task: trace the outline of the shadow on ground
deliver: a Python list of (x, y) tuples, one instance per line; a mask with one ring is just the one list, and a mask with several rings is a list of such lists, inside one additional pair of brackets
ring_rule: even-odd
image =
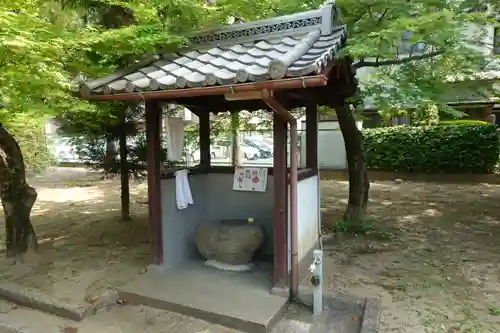
[[(342, 292), (361, 297), (379, 297), (383, 298), (382, 332), (419, 333), (423, 332), (472, 333), (498, 332), (500, 325), (500, 273), (498, 267), (500, 260), (500, 186), (483, 184), (465, 185), (376, 182), (371, 186), (370, 214), (373, 219), (373, 228), (366, 236), (338, 235), (325, 246), (325, 288), (332, 292)], [(65, 168), (47, 176), (30, 179), (40, 194), (33, 212), (33, 223), (40, 240), (40, 255), (31, 254), (26, 257), (26, 263), (11, 266), (5, 261), (0, 262), (0, 280), (11, 280), (78, 303), (107, 289), (113, 289), (136, 277), (150, 261), (150, 248), (148, 242), (146, 191), (146, 184), (132, 184), (131, 211), (135, 218), (129, 222), (120, 222), (119, 181), (102, 181), (99, 174), (84, 172), (65, 173)], [(347, 200), (348, 182), (322, 181), (322, 200), (323, 222), (328, 227), (340, 219)], [(179, 324), (179, 331), (187, 324)]]
[[(500, 186), (483, 184), (467, 185), (412, 183), (398, 184), (387, 182), (372, 184), (369, 212), (374, 226), (373, 230), (364, 236), (339, 235), (326, 246), (330, 257), (330, 264), (326, 265), (330, 288), (355, 294), (379, 296), (383, 298), (385, 307), (381, 332), (467, 332), (472, 333), (497, 332), (500, 320), (496, 310), (500, 307), (500, 277), (498, 266), (500, 259)], [(341, 218), (349, 187), (346, 182), (324, 181), (322, 185), (323, 223), (329, 227)]]
[(131, 196), (131, 212), (134, 220), (124, 222), (120, 220), (120, 193), (119, 182), (115, 180), (100, 181), (100, 175), (92, 172), (51, 174), (47, 177), (31, 179), (30, 183), (37, 189), (39, 196), (32, 213), (32, 221), (39, 240), (39, 254), (27, 253), (24, 263), (11, 266), (7, 260), (0, 262), (0, 280), (10, 280), (28, 287), (35, 287), (56, 297), (68, 300), (79, 304), (100, 294), (107, 289), (113, 289), (138, 275), (150, 261), (150, 248), (148, 243), (147, 206), (138, 202), (145, 202), (146, 188), (144, 184), (132, 183)]

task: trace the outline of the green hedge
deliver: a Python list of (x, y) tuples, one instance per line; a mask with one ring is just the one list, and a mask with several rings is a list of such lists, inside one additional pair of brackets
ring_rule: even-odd
[(368, 168), (373, 170), (402, 172), (439, 173), (491, 173), (499, 162), (500, 144), (499, 136), (495, 125), (474, 125), (465, 124), (457, 126), (440, 126), (420, 127), (402, 126), (367, 129), (363, 130), (364, 141), (367, 158)]
[(441, 121), (440, 120), (439, 125), (469, 125), (473, 124), (477, 125), (479, 124), (484, 125), (489, 123), (485, 121), (475, 120), (448, 120), (446, 121)]

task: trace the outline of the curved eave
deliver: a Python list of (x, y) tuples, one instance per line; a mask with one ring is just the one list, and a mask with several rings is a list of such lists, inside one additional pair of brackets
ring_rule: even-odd
[[(203, 96), (231, 94), (254, 91), (262, 90), (266, 89), (271, 90), (296, 89), (314, 87), (325, 86), (328, 81), (325, 71), (322, 74), (304, 77), (298, 77), (285, 79), (227, 85), (178, 89), (173, 89), (152, 91), (127, 93), (109, 94), (96, 94), (85, 96), (80, 96), (80, 98), (88, 100), (113, 101), (142, 101), (160, 99), (170, 99), (196, 97)], [(325, 70), (330, 69), (332, 67), (326, 67)]]

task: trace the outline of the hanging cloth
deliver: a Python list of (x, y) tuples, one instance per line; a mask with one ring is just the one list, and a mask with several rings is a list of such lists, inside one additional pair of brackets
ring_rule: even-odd
[(167, 117), (166, 121), (167, 143), (167, 160), (172, 161), (180, 161), (183, 159), (184, 141), (184, 122), (183, 118), (171, 117)]
[(175, 172), (176, 196), (176, 200), (178, 210), (186, 209), (189, 204), (193, 204), (193, 200), (188, 179), (188, 172), (187, 168), (182, 170), (179, 170)]

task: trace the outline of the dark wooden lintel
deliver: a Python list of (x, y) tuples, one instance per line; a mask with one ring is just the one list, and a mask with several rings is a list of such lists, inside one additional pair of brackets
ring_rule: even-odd
[[(235, 170), (234, 166), (216, 166), (204, 167), (199, 165), (193, 167), (187, 168), (192, 176), (200, 174), (234, 174)], [(298, 180), (300, 181), (309, 178), (318, 174), (318, 169), (303, 168), (298, 170)], [(163, 179), (168, 179), (175, 178), (175, 173), (176, 169), (175, 169), (162, 174), (161, 177)], [(268, 176), (275, 176), (275, 168), (270, 167), (268, 170)], [(287, 168), (286, 175), (289, 175), (289, 168)]]

